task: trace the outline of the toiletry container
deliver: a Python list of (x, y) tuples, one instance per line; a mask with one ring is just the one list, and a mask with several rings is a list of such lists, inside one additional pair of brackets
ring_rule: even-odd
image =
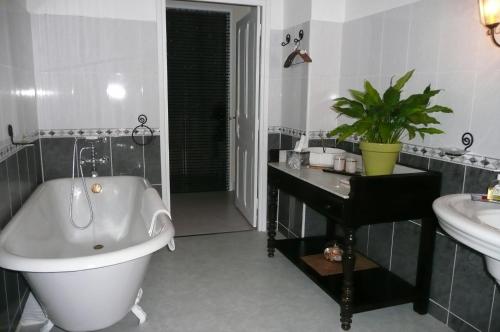
[(500, 203), (500, 174), (498, 174), (497, 177), (497, 179), (490, 184), (488, 188), (487, 197), (488, 200), (495, 201), (499, 201)]

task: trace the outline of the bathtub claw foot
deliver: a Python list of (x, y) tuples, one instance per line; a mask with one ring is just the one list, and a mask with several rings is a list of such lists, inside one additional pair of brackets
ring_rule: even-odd
[(134, 315), (139, 319), (139, 324), (143, 324), (146, 320), (147, 316), (146, 312), (137, 304), (135, 304), (132, 308), (131, 310)]
[(138, 303), (139, 303), (142, 297), (143, 293), (143, 292), (142, 288), (140, 288), (137, 295), (134, 306), (133, 306), (131, 310), (134, 315), (139, 319), (139, 324), (143, 324), (146, 320), (147, 316), (146, 312), (140, 307)]
[(40, 332), (47, 332), (51, 331), (54, 326), (53, 322), (51, 320), (47, 319), (45, 323), (40, 327)]
[(173, 238), (169, 241), (168, 246), (169, 250), (171, 251), (175, 251), (175, 243)]

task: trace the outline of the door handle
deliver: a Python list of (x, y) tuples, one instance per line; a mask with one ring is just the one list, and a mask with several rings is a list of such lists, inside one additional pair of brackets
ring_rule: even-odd
[(228, 116), (228, 121), (235, 120), (236, 118), (236, 116), (230, 116), (229, 118)]

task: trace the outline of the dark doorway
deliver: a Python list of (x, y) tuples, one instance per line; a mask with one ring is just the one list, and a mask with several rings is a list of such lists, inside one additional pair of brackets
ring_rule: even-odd
[(180, 193), (218, 191), (227, 191), (229, 187), (229, 130), (228, 121), (229, 117), (230, 65), (230, 17), (228, 13), (208, 11), (177, 9), (168, 8), (166, 12), (167, 40), (169, 136), (170, 144), (170, 180), (172, 193)]

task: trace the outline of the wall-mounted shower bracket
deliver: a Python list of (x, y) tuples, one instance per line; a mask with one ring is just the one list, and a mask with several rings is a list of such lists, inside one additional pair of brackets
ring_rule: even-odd
[(27, 145), (32, 145), (32, 143), (24, 142), (14, 142), (14, 137), (13, 128), (11, 124), (9, 124), (8, 127), (8, 134), (10, 138), (11, 144), (14, 145), (20, 146)]

